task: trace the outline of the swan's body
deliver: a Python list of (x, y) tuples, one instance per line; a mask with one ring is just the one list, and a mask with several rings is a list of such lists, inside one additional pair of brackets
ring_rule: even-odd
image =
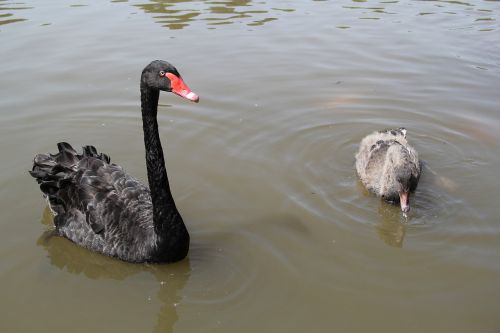
[(54, 223), (58, 234), (84, 247), (97, 252), (131, 262), (171, 262), (183, 259), (187, 254), (189, 247), (189, 235), (176, 206), (170, 190), (156, 121), (159, 90), (171, 91), (197, 103), (198, 98), (184, 83), (173, 66), (163, 61), (154, 61), (144, 69), (141, 78), (141, 104), (149, 188), (127, 173), (119, 166), (110, 162), (110, 158), (104, 154), (98, 154), (94, 147), (86, 146), (80, 156), (68, 143), (58, 143), (59, 154), (51, 155), (38, 154), (35, 158), (31, 175), (37, 179), (54, 215)]
[(409, 193), (416, 189), (421, 172), (421, 167), (416, 150), (408, 144), (406, 137), (406, 128), (397, 129), (375, 132), (367, 136), (361, 141), (359, 149), (356, 155), (356, 170), (363, 184), (368, 190), (389, 201), (400, 203), (401, 209), (406, 213), (409, 209)]

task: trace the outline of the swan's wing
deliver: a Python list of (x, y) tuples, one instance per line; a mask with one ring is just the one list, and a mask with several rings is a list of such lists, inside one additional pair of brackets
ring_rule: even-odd
[(371, 174), (369, 173), (377, 172), (382, 169), (386, 159), (387, 152), (390, 146), (395, 142), (394, 140), (388, 141), (379, 140), (371, 146), (369, 150), (368, 155), (367, 161), (365, 169), (366, 174)]
[[(59, 146), (59, 153), (54, 155), (39, 155), (35, 157), (33, 169), (30, 173), (40, 184), (40, 188), (47, 198), (55, 216), (54, 222), (60, 234), (83, 246), (102, 252), (111, 253), (121, 251), (128, 251), (144, 237), (153, 237), (152, 210), (151, 198), (149, 190), (146, 186), (125, 172), (120, 166), (110, 163), (110, 158), (104, 154), (98, 154), (93, 146), (84, 146), (83, 155), (78, 155), (71, 146), (62, 142)], [(127, 244), (127, 249), (123, 248), (122, 244)], [(114, 247), (111, 250), (105, 247)]]
[(79, 173), (75, 179), (74, 189), (81, 192), (76, 196), (68, 192), (67, 199), (77, 198), (83, 206), (82, 208), (88, 217), (87, 221), (94, 231), (98, 233), (106, 231), (115, 232), (129, 232), (130, 229), (141, 228), (149, 228), (148, 224), (152, 222), (152, 217), (147, 214), (152, 213), (151, 198), (149, 189), (135, 178), (129, 175), (119, 166), (112, 164), (107, 164), (95, 159), (88, 159), (81, 161), (89, 165), (85, 167), (79, 167), (84, 171)]

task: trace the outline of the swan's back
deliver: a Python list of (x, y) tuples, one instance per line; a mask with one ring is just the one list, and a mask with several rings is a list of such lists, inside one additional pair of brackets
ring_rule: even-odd
[[(386, 196), (393, 197), (398, 193), (392, 193), (395, 186), (396, 179), (392, 179), (391, 175), (395, 168), (405, 168), (418, 181), (420, 173), (420, 166), (417, 153), (414, 148), (409, 145), (406, 138), (406, 129), (401, 128), (375, 132), (367, 136), (361, 141), (359, 149), (356, 155), (356, 170), (363, 184), (371, 191), (380, 196)], [(415, 182), (414, 187), (417, 187)]]
[(154, 229), (151, 196), (148, 188), (123, 170), (120, 166), (110, 163), (110, 158), (104, 154), (98, 154), (94, 146), (85, 146), (80, 156), (68, 143), (58, 143), (59, 153), (52, 155), (39, 154), (35, 157), (33, 169), (30, 173), (40, 184), (40, 188), (46, 197), (54, 214), (54, 223), (59, 234), (82, 246), (95, 251), (129, 261), (147, 261), (157, 248), (157, 239)]

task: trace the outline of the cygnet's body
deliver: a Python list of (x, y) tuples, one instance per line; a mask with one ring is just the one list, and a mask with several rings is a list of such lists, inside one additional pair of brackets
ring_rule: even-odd
[(421, 172), (421, 167), (416, 150), (407, 143), (406, 136), (406, 128), (395, 129), (375, 132), (367, 136), (361, 141), (358, 153), (356, 155), (356, 170), (362, 182), (367, 189), (372, 192), (388, 201), (395, 202), (400, 202), (401, 208), (404, 213), (410, 210), (409, 197), (409, 193), (414, 191), (417, 186)]

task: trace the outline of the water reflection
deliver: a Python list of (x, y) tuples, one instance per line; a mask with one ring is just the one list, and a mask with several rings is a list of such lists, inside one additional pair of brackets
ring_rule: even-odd
[[(393, 22), (400, 23), (407, 21), (409, 17), (413, 16), (425, 19), (429, 16), (441, 15), (447, 19), (451, 15), (463, 14), (462, 18), (466, 17), (469, 22), (468, 27), (476, 26), (478, 31), (492, 31), (498, 27), (494, 24), (496, 18), (488, 17), (484, 17), (485, 13), (491, 13), (491, 10), (478, 7), (478, 4), (461, 1), (438, 0), (413, 1), (404, 3), (399, 1), (380, 1), (377, 3), (370, 2), (369, 4), (366, 0), (352, 0), (352, 4), (348, 2), (342, 5), (342, 8), (353, 10), (359, 13), (357, 19), (368, 20), (379, 20), (387, 18), (394, 19)], [(350, 25), (338, 25), (337, 28), (343, 29), (350, 28)], [(462, 20), (457, 28), (464, 28)], [(456, 29), (458, 26), (450, 26), (451, 29)]]
[(27, 20), (24, 18), (19, 18), (14, 15), (15, 10), (16, 11), (30, 9), (33, 7), (26, 6), (24, 3), (17, 2), (13, 3), (5, 0), (0, 0), (0, 26), (23, 21)]
[[(291, 2), (278, 5), (269, 1), (235, 0), (148, 0), (110, 0), (111, 3), (127, 3), (147, 13), (152, 14), (155, 21), (164, 27), (173, 30), (183, 29), (197, 22), (203, 22), (211, 29), (215, 29), (217, 25), (240, 24), (248, 26), (262, 26), (269, 22), (275, 21), (284, 15), (299, 10), (299, 4)], [(446, 20), (451, 16), (461, 17), (457, 20), (445, 22), (449, 24), (449, 29), (460, 29), (474, 27), (479, 31), (490, 31), (498, 29), (497, 18), (493, 10), (482, 7), (477, 4), (461, 1), (450, 1), (438, 0), (416, 1), (405, 3), (396, 0), (390, 1), (369, 2), (362, 0), (352, 0), (332, 4), (325, 1), (316, 1), (318, 6), (330, 6), (324, 10), (332, 11), (336, 18), (335, 26), (339, 29), (346, 29), (357, 26), (352, 19), (377, 22), (388, 19), (395, 23), (409, 23), (408, 18), (413, 16), (423, 19), (436, 16), (446, 16)], [(28, 1), (22, 2), (12, 2), (5, 0), (0, 0), (0, 26), (29, 20), (25, 17), (18, 17), (19, 11), (34, 8), (37, 3)], [(72, 4), (68, 7), (92, 6), (92, 4)], [(58, 8), (48, 13), (55, 14), (64, 8)], [(464, 18), (469, 22), (464, 26)]]
[(379, 221), (375, 228), (380, 238), (388, 245), (395, 247), (402, 248), (404, 239), (406, 234), (407, 226), (405, 223), (405, 219), (398, 206), (391, 205), (382, 201), (381, 201), (378, 212), (379, 217)]
[[(121, 281), (133, 275), (148, 272), (152, 274), (158, 283), (158, 290), (157, 297), (162, 305), (158, 311), (156, 324), (153, 332), (172, 332), (174, 324), (178, 321), (176, 306), (181, 302), (180, 290), (182, 290), (190, 276), (191, 268), (189, 258), (178, 263), (166, 265), (140, 264), (133, 264), (120, 261), (92, 252), (80, 247), (61, 237), (55, 235), (54, 229), (44, 232), (38, 239), (37, 244), (46, 250), (51, 264), (64, 271), (74, 274), (81, 274), (91, 279), (109, 279)], [(52, 225), (52, 215), (47, 207), (43, 212), (42, 223), (46, 225)]]
[(277, 20), (275, 13), (286, 12), (291, 12), (295, 9), (287, 8), (269, 8), (265, 2), (256, 2), (249, 0), (207, 1), (175, 0), (176, 1), (157, 0), (153, 0), (148, 3), (133, 5), (148, 13), (154, 14), (155, 21), (170, 29), (181, 29), (196, 21), (206, 21), (208, 26), (237, 23), (244, 23), (249, 26), (259, 26), (271, 21)]

